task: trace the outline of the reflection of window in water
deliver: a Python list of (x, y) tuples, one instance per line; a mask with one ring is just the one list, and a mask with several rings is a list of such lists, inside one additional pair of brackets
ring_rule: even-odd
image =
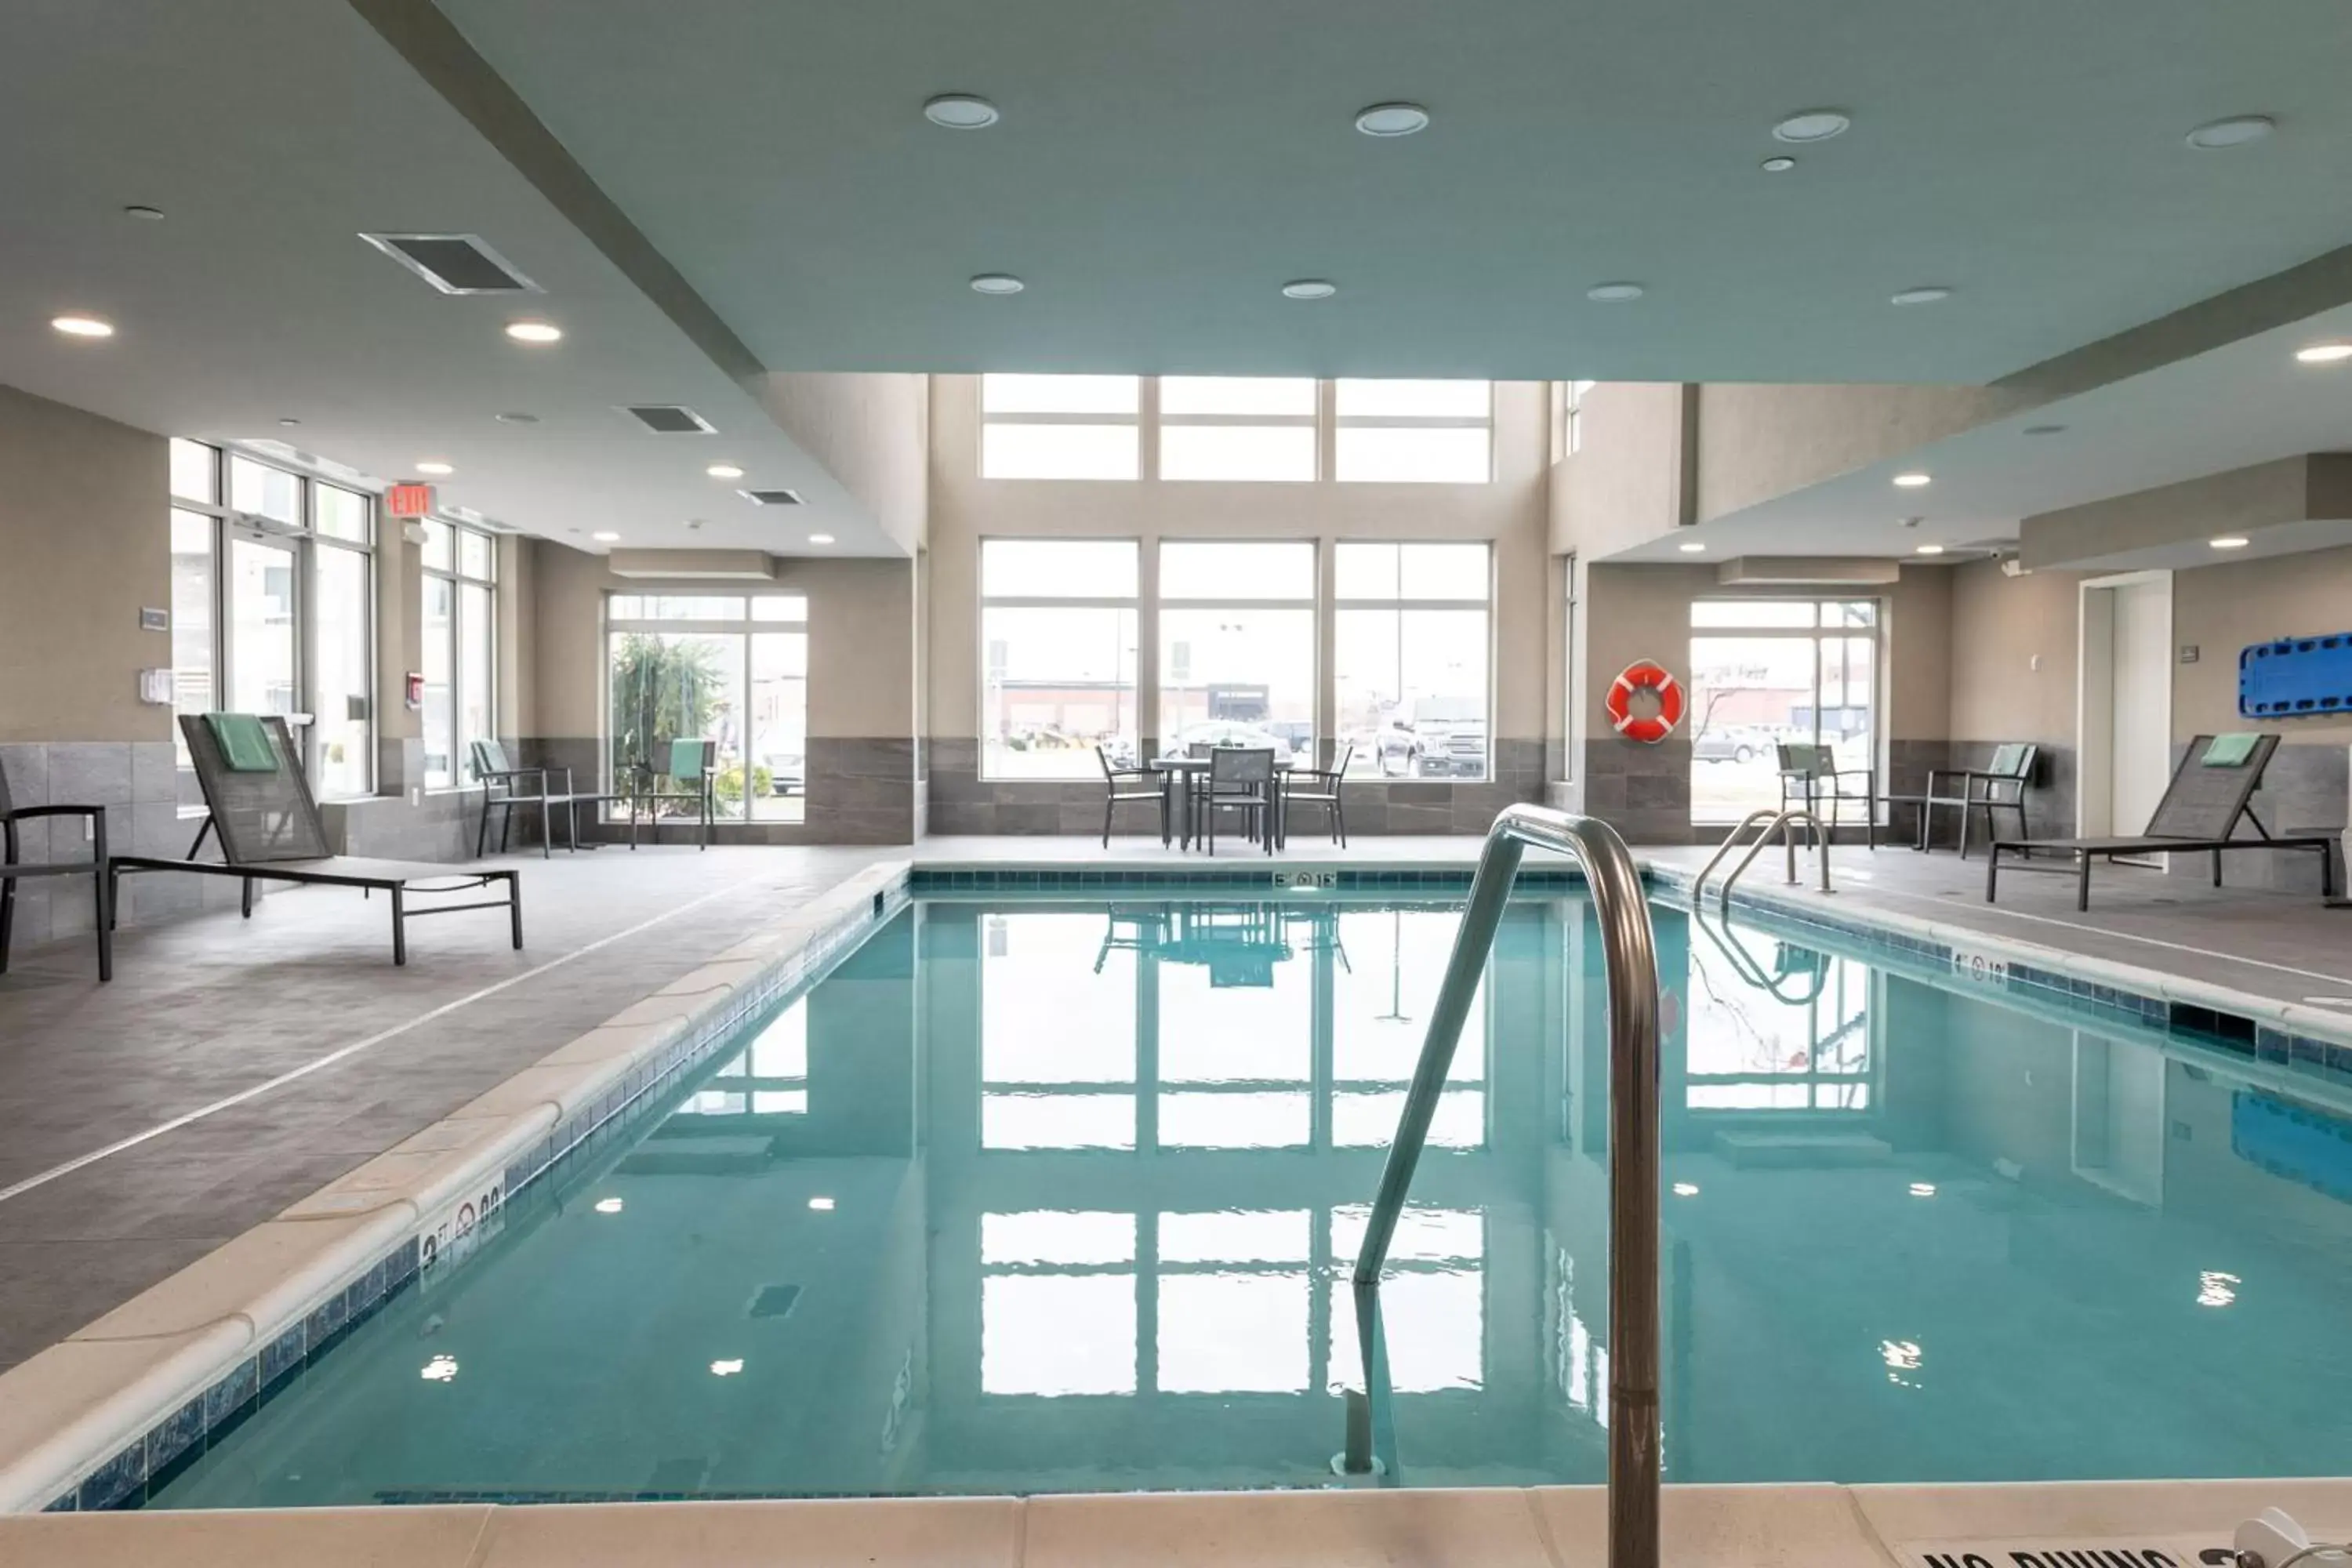
[[(1332, 1142), (1338, 1147), (1385, 1146), (1394, 1134), (1449, 956), (1459, 916), (1448, 910), (1362, 910), (1341, 915), (1339, 926), (1350, 965), (1334, 977)], [(1436, 1147), (1477, 1148), (1485, 1144), (1485, 1071), (1487, 1045), (1487, 986), (1483, 979), (1469, 1005), (1446, 1082), (1454, 1086), (1442, 1092), (1427, 1141)]]
[(1131, 952), (1102, 952), (1102, 917), (1098, 914), (1024, 911), (985, 915), (980, 973), (982, 1147), (989, 1149), (1133, 1149), (1136, 1136), (1136, 959)]
[(1693, 923), (1687, 1009), (1685, 1105), (1696, 1110), (1863, 1110), (1869, 1108), (1873, 1069), (1870, 997), (1871, 975), (1866, 965), (1789, 943), (1757, 941), (1735, 931), (1721, 934), (1726, 943), (1744, 943), (1736, 955), (1718, 947)]
[(740, 1054), (715, 1071), (701, 1089), (686, 1098), (674, 1114), (709, 1117), (804, 1114), (808, 1110), (807, 1067), (807, 1001), (803, 995), (777, 1016)]
[(1587, 1286), (1585, 1300), (1579, 1299), (1575, 1258), (1567, 1249), (1553, 1243), (1549, 1246), (1554, 1258), (1552, 1357), (1555, 1385), (1570, 1408), (1606, 1428), (1608, 1417), (1609, 1355), (1605, 1335), (1586, 1320), (1588, 1312), (1598, 1318), (1606, 1287), (1605, 1273)]
[[(1132, 1394), (1142, 1385), (1172, 1394), (1302, 1394), (1312, 1389), (1360, 1386), (1361, 1369), (1344, 1264), (1360, 1243), (1369, 1210), (1358, 1205), (1320, 1215), (1310, 1209), (1159, 1213), (1146, 1228), (1134, 1213), (1039, 1211), (984, 1214), (981, 1218), (982, 1392), (1000, 1395)], [(1402, 1394), (1482, 1385), (1484, 1219), (1478, 1212), (1411, 1207), (1402, 1216), (1382, 1301), (1394, 1389)], [(1319, 1223), (1331, 1250), (1328, 1333), (1315, 1331), (1312, 1244)], [(1156, 1291), (1156, 1342), (1138, 1344), (1138, 1289)], [(1156, 1237), (1157, 1257), (1140, 1256), (1139, 1237)]]

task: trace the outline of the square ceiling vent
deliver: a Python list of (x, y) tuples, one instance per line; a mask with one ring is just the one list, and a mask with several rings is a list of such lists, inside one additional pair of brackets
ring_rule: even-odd
[(544, 291), (475, 235), (363, 233), (358, 237), (416, 274), (437, 290), (451, 295), (538, 293)]
[(625, 406), (623, 412), (654, 433), (667, 435), (715, 434), (715, 427), (696, 411), (683, 405), (637, 405)]
[(736, 492), (757, 506), (798, 506), (804, 503), (798, 491), (787, 489), (744, 489)]

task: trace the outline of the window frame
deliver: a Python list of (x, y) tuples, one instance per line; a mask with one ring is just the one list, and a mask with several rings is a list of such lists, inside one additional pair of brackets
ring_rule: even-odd
[[(1311, 484), (1324, 479), (1324, 442), (1321, 437), (1322, 415), (1326, 401), (1322, 381), (1305, 377), (1153, 377), (1151, 447), (1154, 479), (1171, 484)], [(1167, 475), (1166, 443), (1170, 430), (1207, 428), (1270, 429), (1297, 429), (1308, 432), (1309, 460), (1307, 472), (1297, 477), (1268, 479), (1210, 475), (1171, 478)], [(1309, 392), (1307, 411), (1302, 414), (1169, 413), (1165, 405), (1165, 383), (1171, 379), (1272, 381), (1304, 384)]]
[[(989, 412), (987, 405), (988, 372), (975, 378), (979, 418), (973, 451), (973, 470), (977, 478), (991, 482), (1030, 483), (1134, 483), (1146, 479), (1157, 457), (1156, 423), (1150, 416), (1156, 411), (1157, 378), (1139, 374), (1120, 377), (1136, 383), (1136, 403), (1132, 412)], [(1134, 436), (1134, 470), (1123, 475), (1057, 476), (993, 475), (987, 470), (988, 429), (992, 426), (1114, 427), (1130, 430)]]
[[(751, 741), (749, 711), (754, 678), (757, 637), (798, 634), (806, 647), (811, 635), (810, 595), (803, 589), (782, 584), (765, 587), (749, 584), (688, 585), (609, 590), (602, 596), (599, 689), (599, 773), (616, 795), (625, 787), (614, 770), (623, 764), (615, 758), (612, 700), (613, 647), (614, 637), (633, 634), (736, 637), (742, 638), (740, 675), (745, 708), (744, 739)], [(747, 788), (740, 816), (717, 816), (719, 826), (804, 826), (809, 819), (811, 772), (806, 757), (809, 666), (803, 658), (802, 712), (803, 769), (796, 816), (754, 816), (747, 792), (752, 763), (748, 743), (742, 759)], [(742, 611), (735, 616), (623, 616), (614, 612), (617, 601), (633, 598), (734, 599)], [(798, 604), (799, 616), (760, 616), (755, 606), (762, 600)], [(624, 800), (604, 803), (607, 819), (625, 818), (629, 807)]]
[[(1334, 482), (1344, 484), (1472, 485), (1495, 483), (1496, 454), (1495, 381), (1485, 379), (1486, 406), (1481, 416), (1401, 415), (1350, 415), (1340, 412), (1339, 390), (1346, 382), (1369, 382), (1392, 378), (1334, 378), (1329, 404), (1333, 433), (1331, 471)], [(1474, 428), (1486, 432), (1486, 462), (1484, 474), (1477, 479), (1352, 479), (1344, 471), (1342, 434), (1347, 431), (1374, 429), (1420, 430)], [(1410, 379), (1457, 379), (1466, 382), (1478, 378), (1405, 378)]]
[[(1347, 538), (1334, 541), (1331, 548), (1333, 592), (1330, 602), (1335, 731), (1340, 728), (1337, 700), (1339, 662), (1338, 633), (1340, 615), (1349, 612), (1394, 611), (1398, 617), (1401, 652), (1402, 615), (1414, 611), (1467, 611), (1475, 607), (1484, 616), (1485, 671), (1482, 698), (1486, 740), (1481, 771), (1475, 776), (1448, 775), (1442, 783), (1488, 784), (1496, 778), (1496, 636), (1497, 609), (1496, 574), (1497, 552), (1493, 539), (1381, 539)], [(1393, 600), (1343, 596), (1338, 590), (1338, 557), (1342, 549), (1359, 545), (1387, 545), (1402, 549), (1423, 545), (1482, 549), (1486, 556), (1486, 592), (1481, 599), (1405, 597), (1400, 560), (1399, 596)], [(1379, 773), (1376, 755), (1373, 773), (1352, 775), (1359, 783), (1423, 782), (1412, 775), (1394, 782)]]
[[(1253, 538), (1213, 538), (1185, 535), (1154, 539), (1154, 593), (1151, 599), (1150, 641), (1159, 657), (1151, 695), (1153, 723), (1148, 733), (1163, 750), (1175, 744), (1164, 698), (1171, 682), (1165, 666), (1167, 647), (1160, 620), (1167, 611), (1195, 612), (1307, 611), (1308, 617), (1308, 733), (1301, 754), (1311, 762), (1321, 757), (1322, 728), (1320, 713), (1322, 626), (1319, 595), (1325, 552), (1320, 541), (1311, 537), (1289, 539)], [(1283, 545), (1307, 548), (1309, 564), (1309, 589), (1306, 597), (1261, 599), (1171, 597), (1159, 591), (1165, 579), (1164, 556), (1171, 545)], [(1139, 646), (1143, 642), (1142, 623), (1139, 620)]]
[[(1884, 594), (1701, 594), (1691, 600), (1693, 617), (1701, 605), (1805, 605), (1812, 610), (1812, 623), (1805, 626), (1700, 624), (1689, 616), (1682, 634), (1685, 658), (1689, 661), (1691, 642), (1699, 638), (1803, 640), (1812, 644), (1811, 744), (1835, 744), (1824, 740), (1821, 721), (1824, 645), (1829, 638), (1867, 638), (1871, 646), (1870, 703), (1871, 764), (1884, 782), (1888, 753), (1886, 628), (1891, 603)], [(1872, 608), (1868, 626), (1825, 625), (1825, 606), (1868, 604)], [(1694, 827), (1718, 827), (1737, 818), (1701, 817), (1697, 791), (1693, 790), (1689, 816)], [(1689, 685), (1695, 692), (1701, 687), (1693, 663)], [(1695, 721), (1688, 732), (1694, 745), (1702, 731)]]
[[(370, 798), (377, 790), (376, 751), (380, 731), (376, 591), (382, 514), (377, 496), (244, 448), (186, 437), (172, 437), (173, 445), (205, 452), (212, 480), (212, 500), (179, 495), (167, 479), (166, 511), (201, 516), (210, 522), (209, 637), (211, 662), (205, 701), (217, 710), (235, 684), (235, 640), (229, 613), (233, 586), (228, 567), (234, 543), (240, 541), (288, 552), (293, 560), (294, 686), (299, 704), (287, 718), (299, 721), (305, 773), (315, 782), (324, 777), (317, 679), (320, 664), (317, 582), (321, 550), (341, 551), (363, 562), (362, 617), (363, 683), (367, 699), (366, 739), (359, 760), (363, 784), (357, 792), (321, 793), (329, 801)], [(289, 522), (239, 511), (230, 503), (233, 464), (240, 461), (290, 478), (296, 486), (296, 519)], [(352, 541), (319, 529), (318, 496), (321, 485), (357, 498), (362, 508), (365, 540)], [(191, 792), (183, 791), (183, 812), (198, 812)], [(174, 662), (175, 716), (181, 678)]]
[[(450, 531), (449, 567), (435, 567), (420, 547), (420, 577), (450, 584), (449, 658), (449, 777), (445, 783), (425, 784), (429, 791), (439, 793), (480, 787), (480, 780), (474, 778), (461, 712), (468, 672), (465, 662), (467, 639), (464, 607), (467, 587), (481, 588), (488, 616), (487, 637), (490, 664), (487, 676), (486, 739), (499, 738), (498, 542), (496, 534), (456, 519), (437, 514), (425, 520), (428, 530), (437, 525)], [(475, 576), (465, 571), (465, 542), (468, 534), (485, 541), (489, 566), (488, 577)], [(432, 737), (425, 736), (427, 756)]]
[[(976, 591), (974, 675), (979, 730), (976, 771), (982, 781), (995, 783), (1068, 783), (1100, 778), (1098, 766), (1055, 774), (1002, 774), (990, 772), (989, 697), (990, 677), (988, 612), (992, 608), (1125, 610), (1135, 616), (1136, 658), (1129, 685), (1114, 688), (1114, 713), (1118, 710), (1118, 691), (1128, 691), (1136, 743), (1139, 753), (1146, 740), (1142, 707), (1148, 697), (1141, 677), (1149, 634), (1157, 637), (1156, 616), (1148, 616), (1153, 599), (1144, 593), (1145, 539), (1137, 535), (984, 535), (977, 541), (974, 581)], [(1129, 596), (1086, 595), (992, 595), (986, 589), (986, 555), (991, 543), (1032, 544), (1118, 544), (1135, 552), (1135, 591)]]

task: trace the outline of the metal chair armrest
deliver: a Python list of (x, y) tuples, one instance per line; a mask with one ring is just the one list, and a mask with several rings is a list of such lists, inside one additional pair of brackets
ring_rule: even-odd
[(17, 821), (36, 818), (75, 816), (102, 820), (106, 808), (102, 806), (79, 805), (40, 805), (16, 808), (0, 816), (0, 819)]

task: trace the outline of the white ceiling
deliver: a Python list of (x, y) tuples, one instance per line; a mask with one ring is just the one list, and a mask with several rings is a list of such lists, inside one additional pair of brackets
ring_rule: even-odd
[[(2352, 339), (2352, 305), (1984, 426), (1888, 461), (1648, 542), (1614, 559), (1687, 562), (1678, 544), (1703, 541), (1709, 559), (1745, 554), (1909, 554), (1917, 543), (2014, 540), (2023, 518), (2302, 453), (2352, 449), (2352, 362), (2316, 367), (2297, 363), (2294, 351), (2314, 342)], [(2301, 537), (2304, 550), (2342, 542), (2320, 533), (2258, 535), (2252, 554), (2273, 552)], [(2199, 565), (2204, 557), (2192, 549), (2131, 565)], [(1893, 476), (1906, 469), (1928, 472), (1934, 481), (1924, 489), (1898, 489)], [(2063, 425), (2055, 435), (2026, 436), (2026, 427)], [(1900, 520), (1913, 515), (1922, 521), (1907, 530)]]
[[(2343, 245), (2352, 132), (2352, 12), (2339, 0), (1657, 0), (1604, 5), (1589, 0), (1188, 0), (1178, 5), (1080, 0), (923, 0), (762, 5), (725, 0), (552, 6), (544, 0), (444, 0), (445, 12), (762, 361), (783, 369), (1042, 369), (1678, 380), (1986, 381)], [(1776, 120), (1817, 104), (1850, 110), (1854, 129), (1779, 176), (1759, 173)], [(2280, 134), (2231, 153), (2195, 153), (2182, 139), (2199, 122), (2246, 111), (2276, 114)], [(934, 129), (919, 108), (945, 89), (989, 96), (1004, 120), (981, 133)], [(1435, 116), (1423, 135), (1381, 142), (1351, 129), (1360, 106), (1415, 99)], [(1587, 286), (1622, 278), (1650, 285), (1638, 305), (1590, 304)], [(1002, 269), (1031, 285), (1013, 300), (972, 296), (968, 277)], [(1300, 276), (1337, 280), (1339, 299), (1305, 306), (1277, 294)], [(1919, 283), (1958, 288), (1944, 305), (1897, 310), (1887, 297)]]
[[(157, 432), (216, 439), (282, 440), (381, 479), (412, 478), (420, 458), (452, 462), (442, 496), (509, 525), (591, 550), (595, 530), (620, 531), (624, 545), (722, 546), (806, 554), (812, 529), (838, 536), (829, 553), (904, 553), (740, 389), (692, 345), (345, 5), (311, 0), (249, 0), (233, 6), (161, 0), (12, 0), (0, 40), (0, 381)], [(365, 230), (477, 233), (547, 292), (518, 300), (443, 296), (354, 237)], [(717, 437), (656, 437), (615, 412), (622, 402), (687, 403), (719, 426)], [(120, 330), (103, 343), (62, 338), (46, 323), (66, 310), (101, 314)], [(503, 322), (540, 315), (567, 330), (560, 346), (528, 350), (503, 338)], [(750, 483), (801, 489), (812, 504), (793, 512), (754, 507), (731, 490)], [(743, 466), (748, 478), (723, 485), (702, 471), (722, 458)], [(163, 209), (161, 224), (121, 216), (133, 202)], [(537, 414), (530, 428), (496, 423), (501, 410)]]

